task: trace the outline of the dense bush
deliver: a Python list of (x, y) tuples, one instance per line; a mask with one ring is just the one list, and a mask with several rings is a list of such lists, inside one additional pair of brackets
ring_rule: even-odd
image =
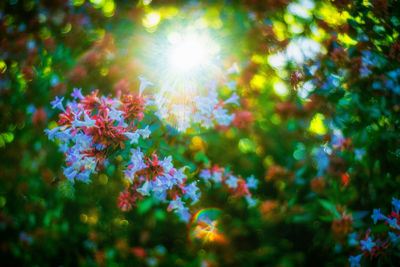
[(400, 2), (395, 0), (329, 0), (157, 1), (76, 0), (64, 1), (9, 0), (0, 3), (0, 256), (2, 265), (168, 266), (396, 266), (400, 256), (400, 166)]

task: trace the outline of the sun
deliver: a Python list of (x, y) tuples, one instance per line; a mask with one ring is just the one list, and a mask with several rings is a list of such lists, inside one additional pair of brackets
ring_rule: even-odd
[(205, 34), (195, 33), (186, 33), (182, 34), (176, 32), (169, 34), (168, 39), (170, 44), (166, 52), (168, 65), (171, 71), (177, 74), (181, 74), (186, 75), (190, 73), (202, 72), (203, 70), (214, 63), (214, 60), (218, 51), (218, 47), (210, 37)]
[(208, 49), (205, 38), (201, 36), (193, 34), (192, 35), (184, 36), (182, 40), (171, 45), (168, 60), (172, 68), (179, 72), (187, 72), (192, 71), (197, 68), (200, 68), (212, 60), (209, 58), (213, 53)]

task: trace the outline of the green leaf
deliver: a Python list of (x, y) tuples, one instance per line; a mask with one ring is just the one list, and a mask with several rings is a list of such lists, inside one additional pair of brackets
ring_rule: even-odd
[(143, 214), (150, 210), (152, 206), (152, 198), (148, 198), (138, 203), (138, 213), (142, 215)]
[(156, 220), (163, 221), (166, 219), (165, 212), (160, 209), (156, 209), (158, 210), (155, 210), (154, 215), (154, 217)]
[(203, 151), (199, 151), (198, 154), (197, 152), (194, 158), (196, 162), (202, 162), (206, 164), (210, 161), (209, 160), (206, 156)]
[(326, 200), (320, 199), (319, 202), (323, 208), (332, 213), (336, 216), (334, 217), (340, 217), (340, 214), (337, 212), (336, 207), (334, 204)]

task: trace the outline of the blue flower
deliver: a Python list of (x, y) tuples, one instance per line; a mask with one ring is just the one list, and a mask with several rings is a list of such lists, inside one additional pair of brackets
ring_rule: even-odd
[(184, 167), (183, 167), (179, 169), (174, 173), (174, 175), (173, 176), (175, 180), (179, 183), (182, 183), (186, 177), (186, 175), (182, 172), (184, 171)]
[(204, 169), (202, 170), (201, 171), (199, 177), (206, 181), (210, 179), (211, 179), (212, 176), (210, 170), (208, 169)]
[(150, 195), (151, 187), (151, 185), (149, 181), (145, 181), (141, 187), (136, 190), (144, 196), (146, 196)]
[(146, 168), (146, 164), (145, 164), (143, 159), (144, 155), (139, 148), (135, 149), (131, 149), (130, 169), (124, 171), (125, 174), (131, 183), (133, 181), (135, 173), (138, 171), (143, 169)]
[(27, 108), (27, 113), (29, 114), (33, 114), (36, 110), (35, 106), (32, 104), (30, 104)]
[(156, 191), (156, 190), (153, 186), (153, 196), (158, 200), (164, 202), (166, 202), (167, 194), (166, 190), (160, 191)]
[(74, 88), (73, 91), (73, 93), (71, 93), (71, 96), (75, 98), (76, 99), (84, 99), (84, 97), (81, 92), (82, 89), (81, 88), (77, 89), (79, 88)]
[(72, 123), (74, 127), (91, 127), (95, 126), (96, 121), (90, 118), (88, 114), (85, 112), (83, 112), (84, 116), (84, 121), (77, 120), (77, 116), (75, 116), (75, 118), (73, 122)]
[(207, 116), (205, 117), (211, 116), (213, 110), (216, 104), (217, 106), (218, 102), (218, 99), (216, 98), (200, 96), (195, 96), (197, 97), (194, 97), (193, 101), (196, 105), (196, 107), (199, 113), (202, 115)]
[(77, 175), (75, 179), (81, 181), (85, 183), (89, 183), (91, 182), (90, 180), (90, 176), (92, 172), (91, 170), (86, 170), (82, 172), (81, 172)]
[(176, 197), (175, 200), (170, 201), (169, 208), (171, 210), (179, 210), (184, 209), (184, 203), (181, 199), (180, 197)]
[(63, 153), (68, 153), (66, 152), (70, 149), (69, 148), (68, 144), (64, 143), (63, 143), (59, 145), (59, 151)]
[(314, 155), (314, 159), (317, 165), (318, 170), (318, 174), (319, 176), (323, 174), (323, 173), (329, 166), (329, 158), (327, 154), (330, 154), (325, 151), (326, 149), (330, 149), (328, 146), (324, 147), (320, 146), (322, 147), (316, 149), (313, 151)]
[(368, 250), (370, 253), (372, 249), (375, 245), (375, 242), (372, 241), (371, 237), (368, 237), (367, 240), (362, 240), (360, 241), (361, 245), (361, 249), (364, 250)]
[(154, 187), (153, 191), (164, 191), (172, 188), (172, 186), (176, 184), (172, 176), (168, 174), (163, 175), (165, 176), (158, 176), (154, 182), (153, 180), (153, 187)]
[(74, 180), (78, 173), (78, 171), (72, 166), (70, 166), (66, 168), (63, 168), (63, 172), (66, 178), (73, 183), (74, 183)]
[(229, 89), (233, 91), (236, 90), (237, 82), (235, 81), (229, 81), (225, 83), (225, 84)]
[(239, 68), (237, 63), (236, 62), (234, 63), (233, 64), (227, 71), (227, 74), (231, 74), (233, 73), (238, 74), (240, 73)]
[(54, 101), (50, 102), (51, 106), (52, 104), (52, 109), (58, 108), (59, 109), (63, 111), (65, 111), (64, 107), (63, 106), (62, 102), (64, 99), (64, 97), (60, 98), (57, 97), (59, 96), (56, 96)]
[(360, 254), (356, 256), (350, 256), (348, 262), (349, 260), (350, 266), (351, 267), (360, 267), (360, 261), (362, 257), (362, 254)]
[(333, 134), (331, 138), (331, 146), (338, 146), (342, 145), (342, 144), (345, 140), (345, 138), (341, 130), (339, 129), (334, 129), (333, 132)]
[(216, 183), (218, 183), (222, 181), (222, 174), (219, 172), (214, 172), (214, 174), (212, 176), (212, 180)]
[(360, 69), (360, 77), (363, 78), (367, 77), (373, 72), (365, 66), (362, 66)]
[(355, 158), (360, 161), (361, 161), (364, 156), (365, 156), (366, 152), (364, 149), (354, 149), (355, 154)]
[(393, 197), (392, 200), (392, 204), (394, 207), (397, 213), (399, 212), (400, 208), (400, 200), (397, 199)]
[(137, 144), (138, 142), (138, 140), (140, 136), (137, 132), (137, 131), (133, 132), (125, 132), (124, 135), (130, 140), (130, 144)]
[(258, 185), (258, 181), (259, 182), (257, 179), (255, 179), (254, 175), (252, 175), (246, 179), (247, 181), (247, 187), (252, 189), (256, 189)]
[(148, 124), (144, 129), (140, 129), (136, 130), (137, 133), (142, 136), (142, 138), (146, 139), (147, 138), (150, 136), (151, 132), (149, 129), (149, 128)]
[(396, 229), (400, 230), (400, 227), (397, 222), (397, 218), (392, 218), (394, 219), (387, 219), (387, 221), (391, 227), (395, 228)]
[(234, 104), (239, 105), (238, 101), (239, 97), (235, 92), (231, 95), (231, 97), (225, 101), (225, 104), (231, 103)]
[(186, 223), (190, 220), (191, 216), (189, 212), (189, 209), (186, 207), (183, 208), (175, 211), (178, 215), (181, 221), (185, 222)]
[(109, 113), (108, 114), (108, 115), (111, 119), (116, 121), (119, 122), (123, 122), (123, 116), (124, 112), (119, 110), (117, 110), (113, 107), (112, 107)]
[(219, 107), (213, 110), (213, 114), (215, 118), (216, 121), (221, 125), (227, 126), (231, 123), (234, 118), (234, 114), (227, 114), (227, 110), (222, 108), (223, 107)]
[(69, 140), (73, 139), (73, 137), (70, 132), (70, 130), (63, 130), (65, 131), (60, 131), (55, 133), (55, 138), (59, 140), (63, 143), (68, 143), (69, 141)]
[(391, 242), (395, 244), (400, 242), (400, 235), (396, 235), (395, 233), (391, 232), (388, 233), (390, 238)]
[(248, 204), (248, 207), (253, 207), (257, 204), (258, 200), (249, 196), (245, 196), (245, 198)]
[(176, 199), (171, 201), (170, 202), (168, 209), (171, 210), (172, 210), (176, 213), (177, 213), (180, 219), (185, 222), (188, 222), (191, 216), (188, 208), (184, 206), (184, 202), (182, 201), (180, 197), (176, 197)]
[(129, 140), (131, 140), (130, 144), (137, 144), (139, 141), (139, 137), (141, 136), (144, 138), (148, 138), (151, 133), (149, 129), (149, 126), (145, 126), (147, 127), (143, 129), (139, 129), (132, 133), (128, 132), (124, 133), (125, 136), (128, 137)]
[(101, 150), (103, 150), (107, 147), (105, 145), (100, 143), (100, 144), (95, 145), (95, 148), (100, 151)]
[(55, 136), (59, 131), (61, 127), (55, 127), (57, 128), (49, 129), (45, 129), (44, 132), (48, 135), (48, 139), (54, 141), (54, 138)]
[(163, 159), (163, 160), (159, 162), (159, 165), (163, 167), (165, 173), (169, 173), (173, 167), (172, 161), (172, 157), (170, 156), (167, 157)]
[(230, 174), (229, 179), (228, 178), (225, 182), (229, 188), (236, 188), (237, 186), (238, 178), (232, 175), (231, 176)]
[(375, 225), (378, 220), (383, 220), (388, 218), (386, 217), (380, 213), (380, 209), (375, 209), (374, 208), (373, 213), (371, 216), (372, 220), (373, 219)]
[(185, 195), (192, 200), (192, 204), (196, 203), (199, 199), (201, 194), (200, 192), (196, 193), (199, 189), (196, 185), (196, 182), (194, 182), (185, 187), (185, 191), (186, 191)]
[(349, 240), (348, 241), (349, 246), (357, 246), (359, 243), (357, 239), (358, 239), (357, 233), (355, 232), (354, 232), (348, 235)]

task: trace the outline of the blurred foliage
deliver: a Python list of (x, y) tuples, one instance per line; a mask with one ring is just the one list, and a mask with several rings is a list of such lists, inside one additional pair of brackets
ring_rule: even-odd
[[(0, 258), (4, 265), (158, 266), (345, 266), (356, 248), (348, 243), (348, 233), (364, 231), (371, 225), (370, 213), (373, 208), (388, 207), (393, 196), (398, 198), (400, 146), (400, 3), (394, 0), (318, 1), (306, 0), (180, 1), (143, 0), (134, 2), (106, 0), (36, 1), (9, 0), (0, 2)], [(138, 74), (156, 81), (160, 74), (157, 64), (159, 45), (170, 31), (179, 31), (186, 26), (194, 26), (208, 31), (220, 45), (220, 60), (225, 68), (238, 61), (241, 70), (237, 92), (242, 97), (236, 124), (201, 133), (177, 134), (167, 124), (153, 130), (152, 145), (167, 150), (178, 164), (189, 167), (192, 176), (196, 176), (201, 168), (215, 164), (226, 167), (245, 177), (254, 174), (260, 181), (256, 196), (261, 201), (256, 208), (247, 208), (245, 202), (234, 199), (218, 187), (204, 191), (196, 209), (214, 207), (222, 209), (219, 225), (227, 243), (195, 243), (189, 236), (190, 226), (180, 222), (154, 199), (145, 199), (133, 211), (123, 212), (117, 208), (118, 194), (125, 187), (118, 157), (88, 185), (80, 183), (72, 184), (62, 175), (63, 155), (44, 133), (43, 129), (56, 127), (57, 116), (48, 103), (56, 96), (69, 96), (75, 86), (87, 94), (98, 88), (105, 95), (138, 88)], [(363, 259), (362, 264), (386, 266), (397, 264), (399, 254), (394, 253), (379, 257)], [(372, 229), (378, 233), (386, 229)]]

